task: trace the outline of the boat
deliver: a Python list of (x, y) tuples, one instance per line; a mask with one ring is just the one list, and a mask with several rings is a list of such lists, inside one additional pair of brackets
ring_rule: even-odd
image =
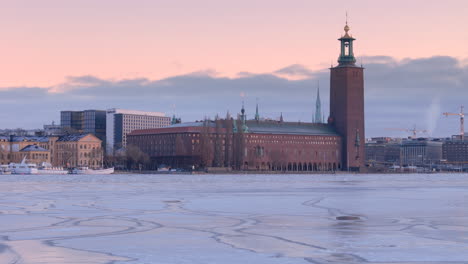
[(71, 173), (73, 174), (77, 174), (98, 175), (106, 175), (114, 173), (114, 167), (103, 169), (91, 169), (87, 167), (77, 167), (79, 168), (74, 168)]
[(11, 170), (10, 170), (8, 165), (0, 165), (0, 175), (7, 175), (11, 174)]
[(52, 165), (50, 163), (44, 162), (39, 166), (38, 170), (38, 174), (45, 175), (64, 175), (69, 173), (69, 171), (61, 167), (52, 167)]
[(9, 170), (10, 170), (12, 174), (38, 174), (38, 170), (36, 166), (36, 164), (30, 163), (26, 163), (26, 157), (24, 157), (21, 163), (10, 163), (9, 166)]

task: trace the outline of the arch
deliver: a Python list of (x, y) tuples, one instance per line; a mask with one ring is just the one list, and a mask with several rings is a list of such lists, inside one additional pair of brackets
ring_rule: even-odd
[(318, 170), (318, 166), (317, 163), (314, 163), (313, 166), (313, 171), (317, 171)]
[(297, 171), (297, 165), (294, 161), (293, 166), (293, 171)]
[(332, 164), (330, 163), (328, 163), (328, 170), (331, 171), (332, 169)]
[(289, 163), (288, 162), (287, 171), (292, 171), (292, 165), (293, 164)]
[(313, 166), (312, 163), (309, 163), (308, 166), (308, 171), (312, 171), (313, 170)]
[(336, 171), (337, 169), (336, 163), (333, 163), (333, 171)]

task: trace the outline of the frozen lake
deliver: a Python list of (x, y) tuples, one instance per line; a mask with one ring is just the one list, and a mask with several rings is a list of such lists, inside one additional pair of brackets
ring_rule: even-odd
[(438, 174), (434, 175), (121, 175), (99, 176), (30, 176), (0, 175), (0, 263), (23, 264), (105, 263), (210, 264), (227, 264), (374, 263), (420, 264), (425, 263), (468, 263), (468, 174)]

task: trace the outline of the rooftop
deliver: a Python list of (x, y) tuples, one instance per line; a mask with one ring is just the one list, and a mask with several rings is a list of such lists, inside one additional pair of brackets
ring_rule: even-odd
[(35, 145), (29, 145), (27, 146), (20, 150), (20, 151), (27, 152), (33, 151), (48, 152), (48, 150), (39, 146)]
[(165, 114), (161, 112), (151, 112), (134, 110), (130, 110), (113, 108), (112, 109), (108, 109), (107, 112), (109, 114), (124, 114), (135, 115), (154, 116), (161, 117), (165, 117)]
[(48, 142), (48, 137), (34, 136), (0, 136), (0, 140), (2, 140), (10, 142), (23, 142), (27, 141), (32, 142)]
[(73, 134), (61, 136), (59, 138), (57, 141), (57, 142), (74, 141), (78, 141), (85, 137), (85, 136), (90, 135), (89, 133), (86, 133), (82, 134)]
[[(247, 133), (270, 134), (280, 134), (303, 135), (319, 135), (338, 136), (338, 133), (330, 126), (326, 124), (321, 124), (297, 122), (261, 121), (249, 120), (246, 123), (248, 129)], [(133, 131), (131, 135), (155, 134), (158, 133), (173, 133), (196, 132), (200, 132), (205, 122), (187, 122), (185, 123), (175, 124), (167, 127), (161, 128), (138, 130)], [(208, 125), (213, 132), (216, 127), (215, 121), (210, 121)]]

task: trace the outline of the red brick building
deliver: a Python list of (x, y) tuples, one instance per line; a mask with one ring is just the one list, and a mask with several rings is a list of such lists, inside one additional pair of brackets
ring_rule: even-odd
[(364, 128), (364, 91), (363, 68), (355, 65), (356, 60), (354, 56), (353, 47), (354, 38), (348, 33), (349, 28), (347, 24), (344, 29), (346, 34), (340, 38), (341, 50), (337, 66), (331, 68), (330, 107), (330, 116), (327, 124), (289, 122), (277, 121), (261, 121), (257, 114), (254, 120), (246, 120), (244, 108), (236, 120), (228, 118), (222, 120), (177, 124), (164, 128), (132, 131), (128, 136), (128, 143), (137, 146), (151, 157), (154, 165), (164, 164), (176, 168), (190, 168), (223, 167), (238, 170), (324, 171), (339, 170), (349, 170), (358, 171), (362, 169), (365, 161)]
[(239, 170), (304, 171), (328, 171), (341, 169), (341, 138), (330, 126), (323, 124), (300, 123), (250, 120), (243, 122), (242, 118), (238, 120), (227, 119), (221, 120), (179, 124), (166, 128), (142, 130), (135, 131), (129, 134), (129, 144), (138, 146), (141, 150), (149, 155), (155, 164), (165, 164), (174, 168), (224, 167)]

